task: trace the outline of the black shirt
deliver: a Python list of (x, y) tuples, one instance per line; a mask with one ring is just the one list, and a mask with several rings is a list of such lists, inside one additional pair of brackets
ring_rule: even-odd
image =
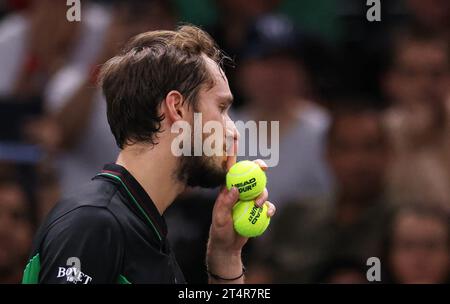
[(24, 273), (23, 283), (185, 283), (184, 277), (167, 242), (167, 227), (165, 221), (144, 189), (125, 168), (115, 164), (109, 164), (84, 187), (57, 204), (38, 231), (34, 241), (32, 255)]

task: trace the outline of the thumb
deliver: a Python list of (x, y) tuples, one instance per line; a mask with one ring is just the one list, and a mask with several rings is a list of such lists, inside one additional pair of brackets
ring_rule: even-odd
[(239, 195), (238, 189), (235, 187), (233, 187), (229, 190), (227, 190), (225, 186), (220, 193), (217, 199), (217, 206), (222, 207), (229, 209), (232, 209), (235, 203), (237, 202)]
[(237, 131), (235, 131), (228, 136), (227, 137), (227, 147), (229, 142), (232, 145), (228, 148), (227, 153), (227, 158), (226, 167), (228, 171), (237, 161), (238, 143), (238, 139), (239, 135), (238, 135)]

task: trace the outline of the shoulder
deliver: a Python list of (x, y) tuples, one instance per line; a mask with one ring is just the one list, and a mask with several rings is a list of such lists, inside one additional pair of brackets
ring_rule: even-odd
[(63, 221), (71, 224), (75, 227), (80, 226), (86, 229), (91, 229), (96, 227), (111, 226), (116, 226), (118, 223), (115, 217), (111, 211), (106, 208), (100, 206), (92, 205), (81, 205), (69, 211), (61, 216), (56, 222), (60, 222)]
[(85, 206), (104, 208), (108, 208), (111, 203), (118, 192), (118, 189), (114, 183), (100, 179), (94, 179), (86, 183), (78, 186), (74, 186), (72, 190), (68, 192), (63, 195), (60, 201), (55, 209), (60, 209), (60, 213), (66, 211), (80, 207)]
[(27, 29), (28, 25), (27, 19), (21, 14), (12, 14), (5, 17), (0, 23), (0, 42), (6, 41), (10, 41), (10, 39), (16, 39), (22, 37), (25, 33)]
[(117, 218), (111, 207), (114, 202), (114, 198), (118, 193), (117, 188), (111, 183), (99, 180), (94, 180), (63, 197), (49, 214), (44, 225), (46, 230), (53, 229), (51, 228), (57, 226), (62, 229), (69, 228), (67, 229), (83, 228), (83, 231), (91, 231), (97, 229), (102, 229), (106, 228), (115, 230), (119, 230), (120, 226)]
[(330, 116), (326, 109), (312, 101), (305, 100), (297, 113), (301, 128), (307, 128), (312, 132), (322, 134), (326, 132), (329, 126), (330, 122)]
[(122, 235), (122, 229), (116, 217), (106, 208), (89, 205), (82, 205), (65, 213), (50, 223), (47, 228), (46, 239), (62, 239), (65, 241), (72, 239), (80, 241), (87, 239), (95, 242), (95, 240), (102, 242), (107, 239), (116, 237)]

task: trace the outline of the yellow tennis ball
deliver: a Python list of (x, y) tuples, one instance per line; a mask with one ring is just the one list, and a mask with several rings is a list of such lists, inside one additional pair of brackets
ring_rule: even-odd
[(237, 188), (239, 192), (239, 199), (243, 201), (247, 201), (252, 200), (259, 196), (264, 190), (266, 186), (267, 180), (265, 172), (261, 169), (259, 165), (252, 161), (245, 160), (236, 163), (231, 167), (226, 176), (226, 186), (229, 191), (233, 186)]
[(247, 237), (256, 237), (261, 235), (267, 228), (270, 222), (270, 217), (267, 216), (268, 205), (264, 202), (263, 207), (259, 207), (255, 205), (254, 201), (238, 201), (234, 207), (232, 212), (233, 218), (234, 228), (237, 233), (242, 236)]

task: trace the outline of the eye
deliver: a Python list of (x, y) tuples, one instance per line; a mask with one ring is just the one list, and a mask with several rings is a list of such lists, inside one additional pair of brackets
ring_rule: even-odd
[(220, 108), (221, 113), (224, 113), (228, 108), (229, 107), (225, 104), (220, 104), (219, 108)]

